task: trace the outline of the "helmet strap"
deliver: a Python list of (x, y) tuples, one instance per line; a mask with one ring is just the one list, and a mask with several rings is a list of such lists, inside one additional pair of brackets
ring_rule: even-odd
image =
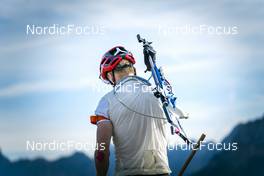
[(137, 75), (136, 70), (135, 66), (134, 68), (133, 66), (134, 72), (135, 77)]
[(112, 76), (113, 80), (112, 85), (114, 86), (116, 83), (115, 74), (113, 69), (112, 71)]

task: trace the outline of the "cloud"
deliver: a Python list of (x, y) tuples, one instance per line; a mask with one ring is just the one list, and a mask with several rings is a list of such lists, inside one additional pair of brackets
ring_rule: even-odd
[(65, 81), (58, 80), (46, 81), (32, 82), (28, 83), (24, 82), (25, 83), (16, 84), (9, 86), (5, 88), (0, 89), (0, 97), (9, 97), (18, 96), (30, 93), (36, 93), (52, 91), (66, 91), (64, 90), (70, 91), (83, 89), (91, 87), (90, 86), (90, 82), (92, 81), (85, 79), (81, 79), (77, 80), (63, 80)]

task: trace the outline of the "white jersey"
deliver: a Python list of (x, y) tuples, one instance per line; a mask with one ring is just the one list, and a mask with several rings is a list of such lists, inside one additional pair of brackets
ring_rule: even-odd
[(147, 86), (141, 78), (134, 76), (129, 76), (122, 80), (115, 86), (114, 90), (105, 95), (101, 100), (95, 112), (96, 115), (101, 115), (109, 118), (113, 125), (113, 142), (115, 146), (116, 160), (116, 175), (136, 175), (141, 174), (145, 175), (156, 174), (169, 173), (171, 172), (169, 168), (167, 154), (167, 144), (165, 128), (166, 122), (161, 103), (159, 101), (153, 94), (152, 90), (149, 90), (150, 86)]

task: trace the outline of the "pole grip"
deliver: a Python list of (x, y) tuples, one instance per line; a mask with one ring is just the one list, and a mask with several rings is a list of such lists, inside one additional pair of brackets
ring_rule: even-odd
[(200, 143), (205, 139), (206, 135), (204, 134), (202, 134), (199, 139), (197, 143), (192, 150), (191, 154), (189, 156), (182, 167), (178, 175), (178, 176), (182, 176), (187, 167), (196, 153), (196, 152), (200, 146)]

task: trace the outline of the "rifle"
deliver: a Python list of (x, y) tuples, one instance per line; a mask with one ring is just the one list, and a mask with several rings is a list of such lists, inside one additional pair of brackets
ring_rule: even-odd
[[(150, 78), (153, 77), (155, 83), (154, 94), (161, 101), (163, 110), (167, 120), (170, 125), (171, 133), (172, 135), (177, 134), (187, 145), (191, 145), (194, 143), (190, 140), (189, 140), (181, 125), (179, 121), (179, 119), (185, 118), (185, 119), (189, 117), (183, 114), (181, 110), (176, 107), (176, 98), (172, 90), (172, 86), (170, 84), (165, 78), (164, 74), (161, 68), (158, 68), (156, 64), (156, 52), (151, 45), (152, 43), (143, 38), (141, 38), (139, 34), (137, 34), (137, 38), (139, 43), (143, 43), (143, 47), (144, 61), (146, 68), (145, 73), (149, 71), (152, 73)], [(185, 170), (195, 154), (200, 145), (200, 143), (204, 140), (205, 136), (203, 133), (198, 141), (198, 143), (194, 147), (191, 154), (186, 161), (181, 170), (179, 174), (180, 175), (182, 175)], [(176, 120), (173, 120), (173, 116), (174, 118)]]

